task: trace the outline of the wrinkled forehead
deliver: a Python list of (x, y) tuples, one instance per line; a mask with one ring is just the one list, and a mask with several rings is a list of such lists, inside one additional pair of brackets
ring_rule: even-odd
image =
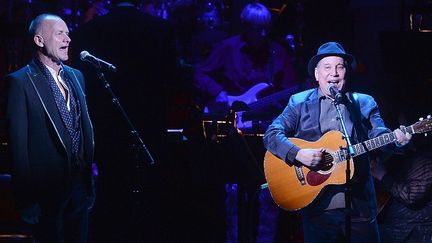
[(344, 64), (345, 62), (345, 61), (342, 57), (338, 56), (327, 56), (323, 58), (317, 63), (317, 66), (324, 65), (335, 65)]

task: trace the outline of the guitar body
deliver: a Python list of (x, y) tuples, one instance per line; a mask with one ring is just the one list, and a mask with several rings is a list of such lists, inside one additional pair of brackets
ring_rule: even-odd
[[(306, 184), (302, 184), (297, 175), (296, 170), (296, 166), (289, 166), (282, 160), (278, 158), (271, 153), (267, 151), (264, 160), (264, 166), (265, 176), (272, 196), (276, 204), (280, 207), (286, 210), (293, 211), (301, 209), (310, 204), (318, 195), (325, 186), (330, 184), (335, 185), (340, 185), (345, 183), (346, 178), (345, 174), (346, 166), (346, 161), (337, 162), (333, 161), (329, 167), (325, 170), (315, 171), (311, 170), (304, 166), (298, 167), (297, 168), (303, 172)], [(290, 141), (300, 148), (325, 148), (327, 153), (331, 153), (340, 149), (340, 147), (346, 147), (346, 141), (342, 139), (343, 134), (338, 131), (331, 131), (323, 135), (318, 141), (311, 142), (296, 138), (290, 138)], [(352, 178), (354, 171), (354, 167), (352, 160), (350, 165)]]
[[(272, 196), (277, 205), (284, 209), (292, 211), (302, 209), (312, 202), (326, 185), (340, 185), (345, 183), (346, 177), (346, 151), (340, 149), (346, 147), (346, 143), (341, 132), (337, 131), (330, 131), (322, 136), (318, 141), (311, 142), (295, 138), (289, 138), (290, 141), (302, 149), (311, 148), (325, 148), (324, 161), (324, 168), (318, 171), (314, 171), (304, 166), (299, 167), (295, 166), (289, 166), (282, 160), (267, 151), (264, 160), (264, 170), (268, 186)], [(353, 145), (354, 157), (381, 147), (396, 141), (396, 137), (395, 132), (383, 134), (379, 136), (357, 144)], [(415, 134), (426, 133), (432, 131), (432, 118), (429, 114), (426, 119), (421, 119), (413, 125), (402, 128), (403, 133)], [(350, 178), (352, 178), (354, 171), (354, 165), (351, 159), (350, 164), (351, 169)], [(383, 198), (382, 203), (389, 199)]]

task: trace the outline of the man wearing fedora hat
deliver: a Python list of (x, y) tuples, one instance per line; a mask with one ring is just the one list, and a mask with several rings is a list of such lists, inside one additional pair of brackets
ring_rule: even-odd
[[(386, 127), (381, 117), (377, 104), (372, 96), (346, 91), (347, 76), (356, 68), (356, 62), (353, 56), (345, 52), (344, 48), (338, 42), (329, 42), (320, 46), (316, 55), (311, 58), (308, 65), (308, 73), (318, 81), (318, 87), (301, 92), (291, 96), (288, 104), (282, 113), (275, 119), (266, 132), (264, 138), (265, 147), (276, 156), (284, 160), (290, 166), (305, 166), (312, 169), (320, 168), (324, 161), (323, 157), (326, 153), (326, 147), (316, 149), (308, 148), (301, 148), (291, 142), (288, 138), (294, 137), (309, 141), (315, 141), (319, 139), (327, 132), (334, 130), (342, 131), (334, 103), (337, 98), (346, 128), (353, 144), (361, 142), (391, 131)], [(337, 242), (344, 240), (345, 224), (345, 203), (344, 186), (330, 185), (325, 187), (314, 201), (301, 210), (305, 242)], [(351, 181), (351, 242), (379, 242), (379, 235), (376, 220), (377, 210), (375, 194), (369, 164), (370, 152), (354, 158), (354, 175)], [(401, 147), (407, 144), (411, 139), (411, 135), (403, 133), (400, 129), (396, 129), (396, 146)], [(396, 147), (391, 144), (381, 151), (380, 156), (390, 152)], [(335, 97), (330, 90), (331, 86), (341, 96)]]

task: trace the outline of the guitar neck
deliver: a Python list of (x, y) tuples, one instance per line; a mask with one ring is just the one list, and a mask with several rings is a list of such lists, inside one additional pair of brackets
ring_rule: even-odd
[[(368, 140), (354, 145), (353, 146), (355, 150), (355, 154), (353, 157), (366, 153), (366, 152), (374, 150), (389, 144), (396, 141), (396, 137), (395, 132), (390, 132)], [(415, 133), (414, 128), (412, 125), (402, 129), (402, 132), (405, 133), (413, 134)]]

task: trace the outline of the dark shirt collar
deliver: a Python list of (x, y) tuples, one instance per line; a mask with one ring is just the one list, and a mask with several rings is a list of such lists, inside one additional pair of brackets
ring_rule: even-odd
[(323, 100), (327, 99), (328, 97), (323, 94), (323, 92), (322, 92), (320, 87), (316, 88), (318, 89), (318, 97), (320, 101)]
[[(316, 88), (318, 89), (318, 95), (319, 101), (325, 100), (327, 99), (328, 101), (332, 101), (333, 103), (333, 99), (330, 98), (323, 94), (320, 88), (321, 87)], [(346, 104), (346, 103), (351, 101), (349, 97), (348, 93), (343, 92), (343, 95), (341, 104)]]

